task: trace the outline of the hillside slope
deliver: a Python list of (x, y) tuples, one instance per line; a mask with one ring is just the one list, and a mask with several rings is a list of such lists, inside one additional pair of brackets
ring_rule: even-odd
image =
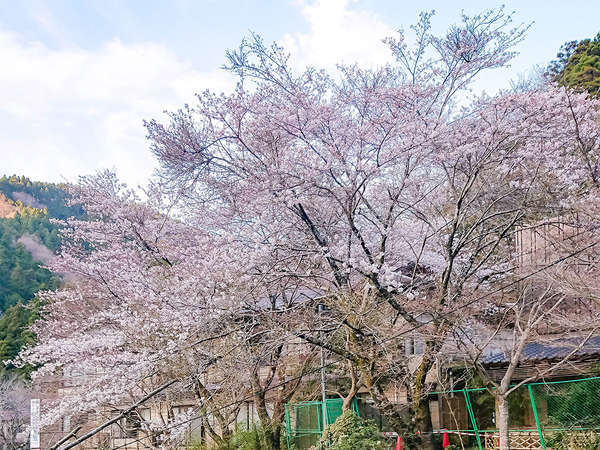
[(35, 182), (25, 177), (9, 176), (0, 177), (0, 360), (12, 359), (23, 346), (33, 339), (33, 335), (27, 328), (39, 314), (39, 301), (35, 300), (35, 293), (41, 290), (58, 288), (61, 279), (50, 272), (42, 266), (51, 260), (59, 250), (60, 242), (57, 225), (50, 222), (51, 218), (64, 219), (71, 216), (81, 217), (81, 209), (66, 206), (67, 193), (64, 186), (51, 183)]

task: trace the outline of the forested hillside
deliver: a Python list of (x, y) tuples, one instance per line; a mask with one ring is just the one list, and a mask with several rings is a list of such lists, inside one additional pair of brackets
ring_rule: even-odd
[(36, 292), (47, 289), (53, 289), (59, 286), (60, 279), (41, 266), (59, 250), (58, 226), (50, 221), (51, 217), (62, 219), (72, 216), (81, 216), (81, 209), (66, 206), (66, 192), (63, 185), (31, 181), (29, 178), (15, 176), (9, 177), (3, 176), (0, 181), (0, 360), (9, 359), (16, 355), (21, 347), (33, 338), (27, 328), (38, 315), (39, 303), (34, 300)]
[(4, 176), (0, 178), (0, 192), (11, 201), (15, 203), (32, 207), (42, 210), (46, 210), (49, 217), (53, 218), (64, 219), (71, 216), (77, 216), (81, 214), (81, 208), (77, 207), (70, 207), (66, 205), (67, 193), (65, 189), (66, 185), (61, 184), (33, 181), (24, 176), (13, 176), (8, 177)]

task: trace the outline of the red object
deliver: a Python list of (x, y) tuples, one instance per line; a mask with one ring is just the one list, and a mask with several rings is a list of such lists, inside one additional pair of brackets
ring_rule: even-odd
[(396, 450), (403, 450), (403, 442), (401, 437), (399, 436), (397, 437)]
[(450, 446), (450, 441), (449, 436), (447, 432), (444, 432), (443, 439), (442, 447), (445, 449), (446, 448)]

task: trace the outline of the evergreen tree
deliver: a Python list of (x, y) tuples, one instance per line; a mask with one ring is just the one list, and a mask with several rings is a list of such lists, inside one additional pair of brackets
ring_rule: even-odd
[(571, 41), (564, 44), (557, 55), (557, 59), (551, 62), (548, 67), (547, 72), (548, 76), (562, 85), (578, 90), (586, 91), (592, 96), (598, 96), (600, 93), (600, 32), (595, 38), (578, 41)]
[[(35, 298), (29, 305), (17, 304), (8, 309), (4, 315), (0, 318), (0, 361), (4, 361), (11, 360), (16, 357), (21, 349), (34, 341), (34, 335), (30, 328), (33, 323), (39, 316), (40, 302)], [(22, 374), (28, 374), (32, 367), (17, 368), (9, 364), (5, 367), (0, 369), (0, 373), (4, 371), (16, 372)]]

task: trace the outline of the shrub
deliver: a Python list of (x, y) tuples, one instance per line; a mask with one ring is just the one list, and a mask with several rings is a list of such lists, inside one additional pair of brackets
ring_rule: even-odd
[(350, 410), (345, 412), (331, 425), (327, 427), (323, 433), (320, 443), (320, 448), (327, 448), (333, 450), (386, 450), (390, 447), (381, 436), (377, 426), (375, 422), (371, 420), (363, 420), (359, 418), (355, 412)]

